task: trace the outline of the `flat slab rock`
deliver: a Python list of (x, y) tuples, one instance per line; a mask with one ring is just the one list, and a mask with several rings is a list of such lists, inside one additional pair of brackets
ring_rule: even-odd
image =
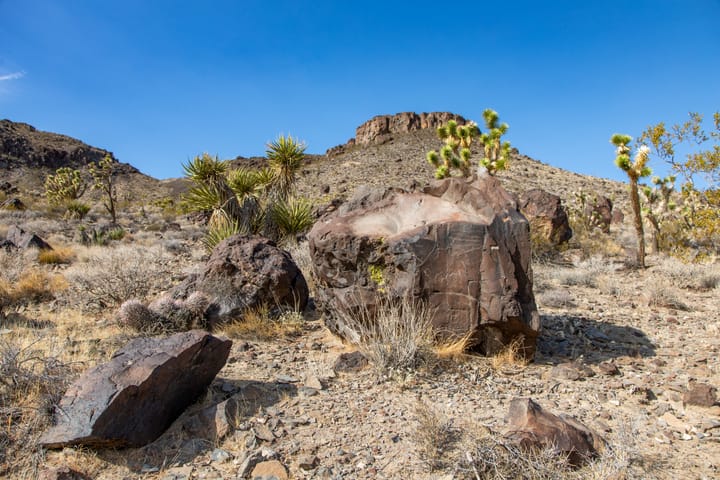
[(84, 445), (94, 447), (135, 447), (145, 445), (160, 436), (181, 413), (205, 391), (227, 360), (232, 342), (227, 339), (216, 337), (205, 331), (195, 330), (161, 338), (140, 338), (133, 340), (114, 354), (110, 361), (92, 368), (72, 384), (61, 401), (57, 410), (57, 424), (49, 429), (40, 439), (39, 444), (50, 449), (74, 445)]

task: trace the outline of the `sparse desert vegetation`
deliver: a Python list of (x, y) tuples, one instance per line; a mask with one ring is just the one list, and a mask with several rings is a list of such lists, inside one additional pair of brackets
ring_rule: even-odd
[[(248, 478), (250, 459), (278, 460), (291, 478), (541, 479), (714, 478), (720, 453), (720, 404), (696, 405), (691, 394), (697, 384), (716, 387), (720, 382), (716, 359), (720, 352), (720, 266), (704, 244), (702, 256), (672, 255), (673, 249), (652, 250), (640, 263), (632, 218), (622, 185), (566, 173), (513, 153), (505, 171), (495, 157), (497, 176), (511, 190), (520, 185), (550, 189), (571, 205), (574, 192), (598, 190), (613, 197), (626, 219), (601, 222), (597, 200), (589, 194), (569, 212), (575, 237), (565, 244), (537, 243), (545, 250), (531, 262), (541, 326), (534, 358), (527, 359), (518, 340), (491, 357), (474, 355), (472, 335), (439, 341), (430, 320), (431, 306), (406, 300), (380, 299), (371, 310), (346, 312), (345, 324), (353, 326), (354, 336), (343, 340), (329, 332), (315, 302), (317, 291), (313, 259), (304, 233), (315, 219), (309, 209), (335, 208), (364, 180), (397, 187), (429, 179), (438, 167), (423, 162), (424, 153), (439, 143), (433, 131), (415, 130), (396, 135), (384, 144), (346, 146), (338, 155), (306, 159), (301, 144), (271, 146), (287, 154), (274, 160), (275, 173), (264, 179), (280, 193), (268, 192), (258, 178), (262, 169), (235, 169), (213, 157), (199, 156), (185, 168), (195, 177), (194, 209), (211, 215), (189, 215), (168, 207), (182, 201), (122, 202), (124, 183), (118, 176), (115, 197), (97, 197), (108, 204), (107, 213), (94, 206), (82, 215), (42, 209), (39, 203), (23, 211), (0, 210), (0, 235), (17, 225), (48, 240), (53, 249), (0, 249), (0, 477), (30, 479), (51, 466), (66, 466), (94, 479)], [(106, 361), (131, 339), (161, 336), (195, 327), (210, 329), (235, 341), (228, 362), (208, 390), (159, 439), (143, 447), (114, 450), (75, 447), (47, 451), (35, 443), (53, 420), (62, 391), (85, 370)], [(244, 228), (274, 233), (306, 279), (311, 301), (305, 309), (268, 304), (246, 309), (228, 321), (212, 321), (213, 292), (180, 291), (184, 281), (202, 270), (211, 247)], [(552, 447), (524, 450), (506, 437), (508, 404), (517, 397), (531, 397), (549, 411), (570, 415), (606, 438), (607, 447), (578, 468), (569, 468), (567, 456)], [(193, 416), (229, 398), (242, 399), (231, 433), (210, 438), (199, 434)], [(386, 286), (383, 267), (368, 267), (378, 289)], [(211, 216), (217, 239), (209, 239), (204, 221)], [(64, 184), (79, 186), (75, 173), (67, 173)], [(76, 192), (59, 195), (64, 200), (78, 200)]]

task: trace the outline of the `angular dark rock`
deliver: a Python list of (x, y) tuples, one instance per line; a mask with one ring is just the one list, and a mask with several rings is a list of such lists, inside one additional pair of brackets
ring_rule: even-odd
[(440, 335), (449, 338), (462, 337), (469, 334), (480, 353), (494, 354), (516, 339), (522, 338), (522, 353), (529, 358), (533, 357), (540, 321), (532, 290), (529, 224), (518, 210), (515, 202), (494, 177), (483, 175), (469, 179), (453, 178), (435, 182), (421, 192), (406, 193), (396, 189), (383, 192), (362, 191), (333, 214), (319, 220), (308, 235), (317, 288), (316, 299), (330, 329), (346, 338), (353, 338), (353, 329), (336, 313), (364, 308), (374, 309), (379, 292), (397, 298), (410, 295), (413, 300), (427, 303), (433, 312), (433, 326)]
[(576, 466), (582, 465), (602, 451), (606, 445), (605, 441), (601, 436), (572, 417), (564, 415), (557, 416), (545, 410), (531, 399), (527, 398), (516, 398), (511, 401), (509, 412), (506, 419), (509, 423), (509, 428), (505, 435), (506, 439), (526, 449), (543, 448), (551, 448), (563, 455), (567, 455), (569, 463)]
[(590, 194), (588, 196), (584, 211), (584, 214), (592, 224), (598, 227), (605, 233), (609, 233), (611, 224), (613, 219), (613, 202), (608, 198), (599, 194)]
[(368, 366), (368, 359), (360, 351), (353, 351), (355, 352), (344, 353), (340, 354), (333, 365), (333, 370), (337, 373), (357, 372)]
[(717, 389), (710, 385), (702, 383), (692, 382), (684, 393), (683, 396), (683, 403), (686, 405), (691, 405), (703, 407), (711, 407), (717, 403)]
[(13, 224), (8, 230), (6, 239), (19, 248), (23, 249), (32, 248), (37, 248), (41, 250), (52, 250), (52, 247), (40, 237), (33, 233), (27, 232), (18, 226)]
[(110, 361), (92, 368), (71, 385), (59, 405), (56, 424), (41, 437), (39, 444), (49, 448), (60, 448), (72, 445), (115, 448), (144, 445), (156, 439), (191, 404), (203, 393), (226, 362), (232, 342), (211, 335), (204, 331), (195, 330), (163, 338), (140, 338), (133, 340), (113, 355)]
[(567, 242), (572, 236), (572, 231), (570, 227), (567, 212), (559, 196), (552, 194), (540, 189), (531, 189), (519, 195), (519, 206), (520, 210), (530, 222), (531, 234), (554, 246)]
[(308, 302), (309, 291), (304, 276), (292, 259), (289, 253), (277, 247), (274, 242), (259, 236), (235, 235), (226, 239), (216, 246), (207, 262), (199, 273), (189, 277), (169, 293), (173, 299), (186, 300), (193, 292), (198, 291), (208, 296), (215, 308), (209, 321), (210, 325), (216, 322), (239, 317), (247, 310), (267, 306), (275, 313), (284, 309), (295, 309), (304, 310)]

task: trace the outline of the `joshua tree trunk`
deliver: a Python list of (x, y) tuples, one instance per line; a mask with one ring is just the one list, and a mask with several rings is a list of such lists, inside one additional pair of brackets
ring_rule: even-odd
[(641, 268), (645, 268), (645, 249), (643, 225), (642, 220), (637, 179), (631, 178), (630, 187), (630, 194), (634, 217), (634, 224), (638, 239), (637, 263)]

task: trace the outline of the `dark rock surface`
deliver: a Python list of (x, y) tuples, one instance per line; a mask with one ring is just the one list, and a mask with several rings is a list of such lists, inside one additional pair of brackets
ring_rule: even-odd
[(52, 247), (40, 237), (33, 233), (27, 232), (18, 226), (14, 225), (8, 229), (6, 240), (21, 249), (33, 248), (37, 248), (41, 250), (52, 250)]
[(317, 286), (317, 301), (331, 330), (347, 338), (352, 338), (352, 330), (336, 312), (364, 308), (373, 309), (380, 291), (395, 298), (409, 295), (415, 300), (426, 302), (433, 311), (433, 326), (442, 337), (453, 338), (470, 334), (478, 350), (486, 354), (494, 354), (516, 339), (522, 338), (523, 354), (532, 359), (540, 322), (532, 290), (529, 227), (527, 220), (518, 212), (516, 203), (493, 176), (485, 175), (469, 179), (453, 178), (434, 182), (422, 192), (406, 193), (396, 190), (381, 193), (362, 191), (334, 213), (317, 222), (308, 237)]
[(536, 235), (552, 245), (559, 245), (568, 241), (572, 236), (572, 231), (570, 227), (567, 212), (559, 196), (552, 194), (540, 189), (531, 189), (519, 195), (519, 206), (520, 210), (530, 222), (531, 230), (531, 234)]
[(211, 335), (203, 331), (195, 330), (163, 338), (139, 338), (132, 341), (113, 355), (109, 362), (92, 368), (71, 385), (59, 405), (56, 424), (41, 437), (39, 444), (49, 448), (60, 448), (72, 445), (116, 448), (144, 445), (158, 438), (178, 416), (204, 392), (227, 360), (232, 342)]
[(305, 277), (292, 259), (289, 253), (276, 246), (274, 242), (259, 236), (235, 235), (223, 241), (216, 246), (207, 262), (199, 273), (189, 277), (170, 293), (173, 298), (185, 300), (195, 291), (202, 292), (210, 298), (211, 304), (216, 307), (213, 313), (214, 318), (209, 318), (209, 324), (241, 316), (246, 310), (266, 306), (275, 312), (285, 309), (295, 309), (304, 310), (307, 305), (309, 292)]
[(557, 416), (545, 410), (538, 404), (528, 398), (515, 398), (511, 402), (507, 418), (510, 425), (506, 434), (506, 438), (524, 448), (552, 448), (561, 454), (567, 455), (570, 463), (577, 466), (584, 464), (590, 459), (595, 457), (605, 446), (605, 440), (596, 433), (572, 417), (563, 415)]

